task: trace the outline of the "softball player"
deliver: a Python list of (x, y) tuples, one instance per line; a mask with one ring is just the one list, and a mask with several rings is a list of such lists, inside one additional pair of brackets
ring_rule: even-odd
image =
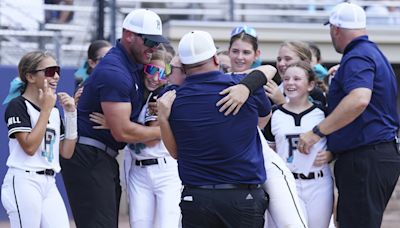
[(270, 148), (260, 129), (259, 132), (263, 150), (265, 168), (268, 176), (267, 181), (263, 184), (263, 188), (269, 195), (269, 207), (265, 214), (266, 221), (264, 227), (266, 228), (281, 227), (302, 228), (306, 228), (308, 227), (300, 201), (298, 197), (298, 193), (296, 187), (296, 183), (292, 173), (291, 172), (278, 154)]
[[(282, 160), (267, 144), (264, 137), (260, 137), (263, 147), (264, 163), (267, 175), (267, 181), (263, 184), (263, 188), (269, 195), (269, 205), (268, 209), (265, 213), (266, 220), (265, 227), (289, 227), (302, 228), (307, 227), (306, 223), (298, 197), (294, 178), (290, 171)], [(231, 60), (232, 71), (237, 72), (249, 70), (260, 54), (260, 50), (258, 48), (258, 41), (256, 32), (253, 28), (245, 26), (239, 26), (232, 30), (229, 49), (229, 56)], [(271, 75), (270, 80), (275, 74), (275, 73)]]
[[(145, 143), (129, 144), (125, 147), (126, 159), (131, 159), (131, 162), (127, 178), (127, 186), (129, 201), (130, 222), (131, 228), (144, 228), (163, 227), (167, 228), (178, 227), (181, 213), (179, 207), (181, 188), (181, 182), (178, 173), (177, 161), (171, 157), (161, 140), (155, 140)], [(149, 101), (153, 99), (157, 94), (157, 87), (164, 85), (167, 81), (167, 75), (170, 70), (166, 64), (166, 51), (158, 50), (153, 53), (151, 63), (144, 66), (144, 83), (148, 91), (151, 91), (145, 104), (138, 118), (138, 122), (144, 125), (154, 126), (158, 126), (157, 117), (148, 107)]]
[[(161, 140), (155, 140), (144, 143), (128, 144), (124, 149), (124, 165), (125, 181), (127, 188), (129, 207), (130, 226), (144, 228), (163, 227), (167, 228), (172, 227), (178, 227), (181, 215), (179, 206), (181, 189), (182, 185), (178, 173), (177, 161), (171, 157), (165, 146)], [(149, 102), (153, 100), (166, 82), (171, 71), (170, 66), (165, 62), (169, 62), (169, 55), (163, 50), (158, 50), (152, 54), (152, 60), (149, 64), (144, 65), (144, 84), (148, 92), (147, 98), (138, 118), (138, 123), (149, 126), (158, 126), (157, 117), (149, 108)], [(90, 120), (100, 125), (94, 127), (98, 129), (108, 129), (108, 127), (103, 114), (94, 112), (91, 116)]]
[(305, 62), (299, 62), (289, 66), (284, 74), (283, 79), (284, 90), (286, 95), (290, 100), (286, 103), (279, 106), (273, 113), (270, 122), (270, 132), (266, 133), (267, 139), (276, 143), (276, 151), (292, 172), (296, 182), (297, 189), (302, 207), (306, 215), (308, 227), (313, 228), (325, 228), (329, 226), (329, 222), (332, 214), (333, 196), (333, 183), (331, 173), (327, 162), (331, 157), (330, 153), (325, 151), (326, 147), (326, 139), (322, 140), (312, 148), (314, 156), (309, 155), (305, 158), (310, 165), (308, 167), (305, 160), (299, 160), (303, 156), (297, 150), (297, 144), (300, 134), (309, 130), (325, 118), (325, 114), (323, 110), (309, 101), (309, 92), (313, 89), (315, 76), (309, 63)]
[(58, 109), (54, 107), (57, 97), (55, 92), (60, 75), (60, 68), (52, 57), (46, 53), (38, 51), (28, 53), (23, 56), (18, 66), (21, 81), (20, 85), (23, 89), (23, 93), (10, 101), (5, 112), (5, 118), (8, 128), (10, 154), (7, 161), (8, 170), (3, 183), (1, 193), (1, 199), (9, 217), (12, 228), (22, 227), (37, 228), (65, 228), (69, 227), (68, 215), (63, 201), (55, 183), (55, 174), (60, 171), (59, 154), (66, 158), (70, 158), (73, 153), (77, 136), (76, 111), (73, 98), (65, 93), (58, 93), (59, 100), (64, 110), (65, 116), (65, 129)]

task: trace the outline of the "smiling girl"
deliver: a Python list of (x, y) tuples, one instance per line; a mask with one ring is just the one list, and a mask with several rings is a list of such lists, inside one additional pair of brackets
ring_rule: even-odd
[(296, 181), (297, 191), (302, 207), (307, 219), (307, 227), (312, 228), (319, 228), (328, 227), (332, 213), (333, 199), (333, 182), (331, 173), (328, 163), (332, 158), (331, 152), (326, 151), (326, 138), (319, 141), (312, 149), (313, 152), (308, 155), (302, 155), (297, 150), (297, 144), (300, 134), (308, 131), (325, 118), (324, 108), (309, 101), (309, 93), (314, 89), (315, 83), (315, 75), (311, 66), (308, 62), (301, 61), (287, 66), (282, 76), (284, 92), (288, 98), (288, 102), (278, 106), (273, 112), (270, 122), (266, 130), (266, 138), (271, 142), (275, 142), (276, 146), (276, 151), (285, 162), (293, 174)]
[(7, 107), (5, 114), (5, 120), (8, 126), (9, 146), (10, 155), (7, 160), (8, 170), (3, 183), (1, 193), (2, 203), (8, 214), (12, 228), (16, 227), (47, 228), (56, 227), (65, 228), (69, 227), (68, 215), (63, 201), (55, 183), (55, 174), (60, 172), (59, 155), (68, 158), (72, 157), (77, 137), (77, 119), (74, 99), (64, 92), (58, 93), (60, 103), (64, 110), (65, 118), (65, 126), (62, 121), (59, 110), (54, 106), (58, 97), (55, 93), (60, 76), (60, 68), (52, 56), (45, 52), (36, 51), (28, 53), (22, 57), (18, 66), (20, 80), (22, 81), (22, 94), (11, 100)]

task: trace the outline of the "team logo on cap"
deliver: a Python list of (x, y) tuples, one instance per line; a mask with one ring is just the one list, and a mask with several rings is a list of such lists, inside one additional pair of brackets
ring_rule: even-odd
[(161, 23), (158, 19), (157, 21), (157, 29), (160, 30), (161, 30)]

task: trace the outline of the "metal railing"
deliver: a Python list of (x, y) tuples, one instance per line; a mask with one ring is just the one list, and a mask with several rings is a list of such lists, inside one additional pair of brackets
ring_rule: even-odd
[[(293, 0), (148, 0), (144, 1), (138, 0), (107, 0), (104, 11), (106, 15), (104, 32), (106, 37), (118, 37), (121, 31), (119, 25), (127, 13), (136, 8), (149, 8), (159, 14), (164, 21), (171, 20), (195, 20), (210, 23), (214, 21), (223, 21), (275, 23), (319, 23), (328, 17), (329, 10), (341, 0), (305, 0), (301, 1)], [(75, 0), (75, 5), (42, 5), (43, 14), (47, 11), (69, 11), (74, 13), (74, 18), (70, 23), (64, 24), (47, 23), (42, 19), (30, 18), (40, 24), (37, 29), (25, 29), (23, 25), (24, 21), (18, 21), (18, 18), (14, 18), (15, 22), (14, 26), (0, 27), (0, 47), (2, 54), (0, 60), (0, 64), (16, 64), (21, 54), (32, 49), (45, 48), (55, 53), (61, 63), (68, 65), (77, 65), (85, 58), (87, 46), (93, 38), (93, 34), (97, 29), (97, 0)], [(400, 0), (393, 1), (356, 1), (361, 5), (366, 7), (368, 17), (374, 19), (375, 23), (391, 26), (395, 29), (400, 29)], [(0, 14), (9, 8), (14, 6), (13, 10), (19, 10), (15, 6), (5, 3), (8, 1), (0, 1)], [(387, 11), (368, 11), (368, 7), (376, 7)], [(116, 11), (109, 10), (113, 2), (116, 6)], [(20, 7), (21, 12), (29, 16), (25, 8)], [(14, 60), (11, 56), (18, 56)], [(114, 13), (114, 22), (111, 18)]]

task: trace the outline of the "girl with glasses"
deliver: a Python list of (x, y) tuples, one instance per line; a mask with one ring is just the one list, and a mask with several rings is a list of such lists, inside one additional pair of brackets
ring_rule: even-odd
[[(125, 156), (124, 167), (129, 203), (130, 225), (133, 228), (147, 228), (158, 227), (163, 228), (178, 227), (181, 215), (179, 206), (181, 187), (181, 182), (178, 173), (177, 161), (171, 157), (161, 140), (155, 140), (144, 143), (129, 144), (124, 148)], [(143, 79), (145, 87), (145, 103), (138, 118), (138, 122), (144, 125), (151, 126), (158, 126), (157, 115), (156, 111), (149, 107), (149, 103), (154, 102), (159, 92), (167, 83), (171, 68), (168, 63), (171, 61), (171, 56), (164, 50), (159, 49), (152, 54), (152, 58), (149, 64), (145, 64), (143, 70)], [(92, 113), (92, 121), (107, 127), (101, 114)]]
[[(3, 182), (1, 193), (1, 200), (10, 220), (11, 227), (30, 227), (34, 228), (53, 227), (69, 227), (68, 215), (64, 204), (55, 182), (55, 175), (60, 171), (59, 156), (69, 159), (74, 151), (77, 135), (77, 116), (73, 98), (63, 92), (55, 93), (60, 76), (60, 68), (52, 56), (44, 52), (36, 51), (25, 54), (20, 61), (18, 67), (20, 81), (19, 88), (22, 94), (9, 101), (5, 114), (5, 119), (8, 127), (9, 145), (10, 154), (7, 160), (8, 170)], [(60, 104), (64, 110), (65, 124), (61, 118), (60, 113), (55, 106), (58, 94)]]
[[(178, 173), (177, 161), (171, 157), (161, 140), (155, 140), (144, 143), (130, 144), (126, 147), (125, 153), (131, 154), (131, 165), (127, 177), (127, 188), (129, 201), (130, 223), (132, 228), (173, 227), (178, 227), (181, 213), (179, 207), (181, 183)], [(147, 99), (139, 116), (138, 121), (143, 124), (149, 126), (158, 126), (157, 115), (153, 110), (149, 108), (149, 102), (155, 101), (155, 98), (162, 87), (166, 85), (169, 74), (171, 70), (168, 63), (170, 62), (171, 58), (169, 54), (161, 49), (153, 53), (152, 58), (149, 64), (144, 65), (144, 84), (148, 94), (146, 95)]]

